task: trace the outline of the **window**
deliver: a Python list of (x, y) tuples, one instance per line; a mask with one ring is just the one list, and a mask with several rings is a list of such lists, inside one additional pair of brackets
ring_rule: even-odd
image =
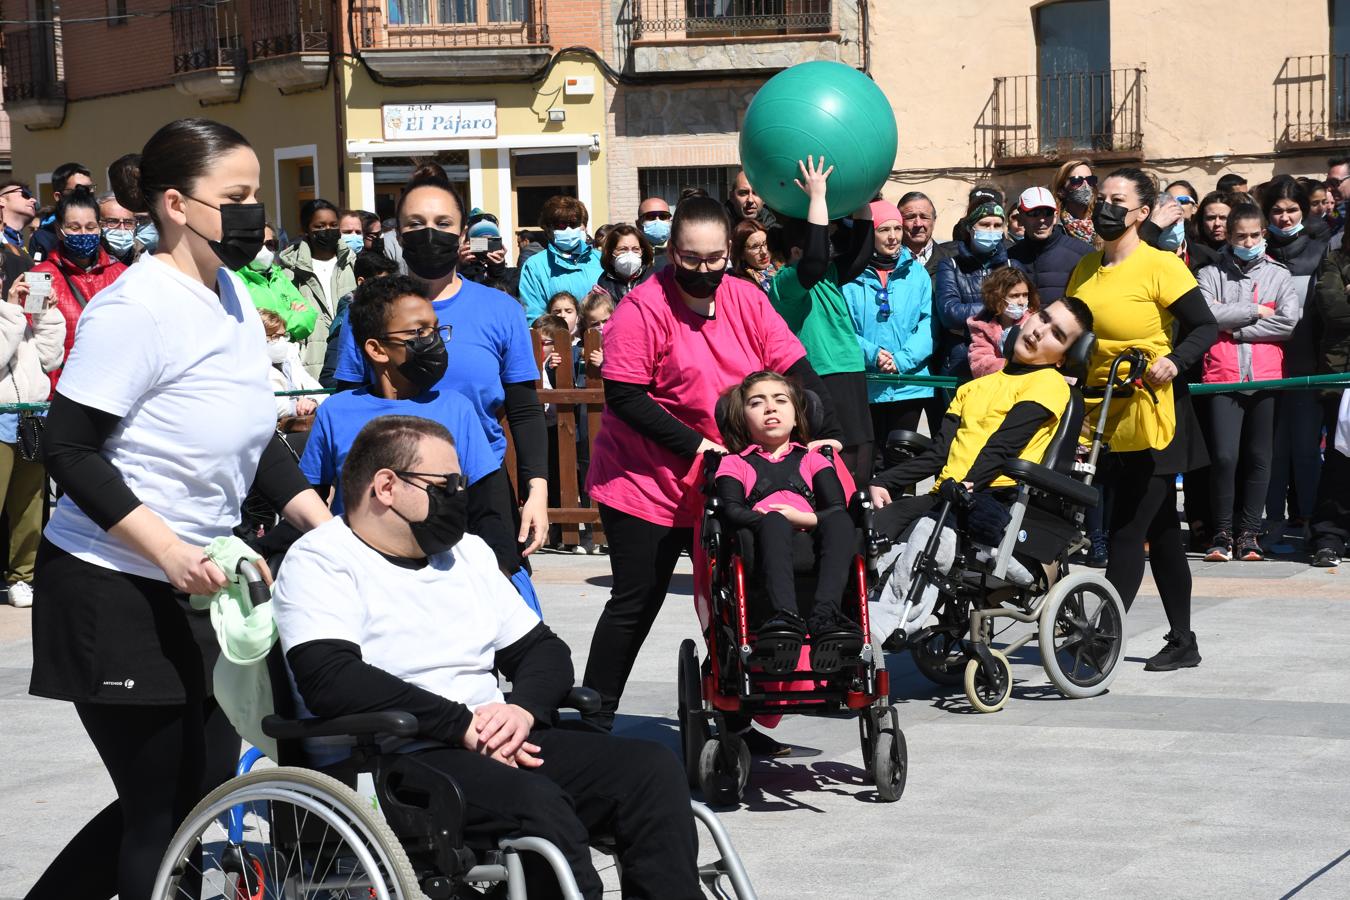
[(488, 0), (488, 21), (494, 23), (512, 23), (528, 21), (527, 0)]
[(1066, 0), (1037, 9), (1039, 128), (1042, 152), (1099, 148), (1103, 143), (1110, 147), (1110, 120), (1112, 105), (1112, 86), (1110, 70), (1109, 15), (1108, 0)]
[(645, 168), (639, 170), (639, 191), (641, 199), (659, 197), (674, 207), (679, 199), (681, 192), (687, 188), (700, 188), (710, 196), (720, 201), (728, 196), (731, 181), (736, 171), (735, 167), (682, 167), (678, 168)]
[(1331, 56), (1327, 70), (1331, 88), (1331, 120), (1334, 128), (1340, 128), (1350, 123), (1350, 0), (1332, 0), (1329, 7), (1331, 42)]
[(126, 25), (129, 20), (127, 17), (127, 0), (108, 0), (107, 5), (107, 15), (111, 17), (119, 17), (117, 18), (110, 18), (108, 21), (108, 27), (116, 27)]

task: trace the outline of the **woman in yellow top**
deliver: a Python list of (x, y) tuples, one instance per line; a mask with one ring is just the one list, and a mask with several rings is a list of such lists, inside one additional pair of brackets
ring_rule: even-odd
[(1082, 299), (1091, 309), (1098, 342), (1088, 379), (1089, 416), (1095, 415), (1091, 393), (1105, 384), (1111, 360), (1129, 348), (1142, 348), (1151, 363), (1143, 377), (1157, 398), (1144, 389), (1112, 401), (1107, 434), (1113, 468), (1111, 485), (1118, 501), (1110, 513), (1110, 550), (1106, 574), (1129, 610), (1143, 578), (1146, 541), (1150, 546), (1149, 560), (1170, 626), (1164, 649), (1146, 662), (1148, 672), (1196, 666), (1201, 661), (1190, 622), (1191, 578), (1182, 542), (1174, 495), (1175, 475), (1202, 467), (1209, 462), (1184, 382), (1175, 379), (1199, 360), (1217, 337), (1217, 325), (1193, 277), (1180, 257), (1150, 247), (1139, 238), (1138, 227), (1148, 219), (1157, 189), (1150, 176), (1135, 168), (1122, 168), (1111, 173), (1100, 185), (1093, 213), (1094, 230), (1104, 249), (1082, 257), (1072, 274), (1065, 294)]

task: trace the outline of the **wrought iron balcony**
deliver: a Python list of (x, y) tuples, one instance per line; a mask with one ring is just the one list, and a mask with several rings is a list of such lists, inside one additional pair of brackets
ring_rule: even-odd
[(831, 0), (638, 0), (635, 4), (634, 40), (655, 39), (723, 37), (735, 38), (809, 34), (830, 32), (833, 22)]
[(252, 72), (257, 78), (273, 85), (286, 94), (319, 88), (327, 83), (332, 61), (333, 34), (328, 19), (328, 0), (250, 0), (250, 13)]
[(975, 127), (980, 163), (986, 166), (1044, 164), (1072, 158), (1136, 160), (1143, 156), (1143, 69), (1131, 68), (1102, 71), (999, 77)]
[(1326, 54), (1287, 57), (1275, 80), (1276, 126), (1275, 144), (1278, 148), (1328, 146), (1350, 143), (1350, 56)]
[(357, 49), (372, 69), (388, 77), (429, 77), (477, 80), (518, 76), (536, 71), (550, 57), (546, 0), (354, 0)]
[(4, 33), (4, 105), (12, 122), (32, 129), (58, 127), (64, 119), (66, 99), (66, 85), (62, 75), (55, 25), (37, 24)]
[(211, 6), (194, 3), (176, 3), (170, 8), (174, 50), (174, 84), (180, 91), (209, 104), (236, 100), (240, 91), (246, 58), (239, 27), (235, 4), (227, 3)]

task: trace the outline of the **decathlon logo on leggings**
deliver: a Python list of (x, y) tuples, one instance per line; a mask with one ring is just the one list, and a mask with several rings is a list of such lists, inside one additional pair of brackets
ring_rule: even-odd
[(129, 690), (134, 688), (135, 683), (134, 679), (128, 678), (124, 680), (114, 681), (105, 681), (102, 683), (104, 686), (123, 687)]

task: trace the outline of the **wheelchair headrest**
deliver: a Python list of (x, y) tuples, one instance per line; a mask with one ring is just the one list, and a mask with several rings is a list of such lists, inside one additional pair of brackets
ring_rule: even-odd
[[(804, 412), (808, 433), (814, 438), (818, 436), (824, 422), (824, 405), (816, 393), (810, 390), (802, 389)], [(730, 394), (723, 394), (718, 400), (715, 406), (714, 413), (715, 423), (720, 434), (725, 435), (727, 425), (731, 399)]]
[[(1088, 331), (1081, 334), (1067, 350), (1060, 368), (1065, 377), (1071, 378), (1081, 387), (1085, 381), (1097, 340), (1094, 332)], [(1004, 360), (1012, 361), (1015, 345), (1021, 329), (1021, 325), (1015, 325), (1005, 331), (1002, 348)]]

